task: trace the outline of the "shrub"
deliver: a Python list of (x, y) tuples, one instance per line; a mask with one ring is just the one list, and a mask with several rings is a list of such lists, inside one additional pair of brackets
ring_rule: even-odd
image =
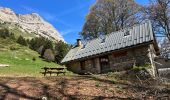
[(145, 68), (143, 67), (134, 66), (132, 69), (133, 71), (138, 72), (142, 70), (145, 70)]
[(34, 61), (36, 61), (36, 58), (34, 57), (31, 59)]
[(0, 29), (0, 37), (4, 38), (4, 39), (10, 36), (9, 30), (6, 28), (2, 29)]
[(11, 47), (10, 45), (10, 50), (13, 50), (11, 51), (15, 50), (19, 50), (19, 47), (12, 45)]
[(144, 64), (146, 65), (138, 66), (133, 66), (132, 70), (136, 72), (138, 72), (142, 70), (146, 70), (146, 69), (151, 67), (151, 65), (149, 64)]
[(116, 81), (117, 80), (113, 79), (111, 80), (114, 85), (116, 82)]
[(109, 77), (113, 77), (114, 76), (114, 72), (108, 72), (106, 75)]
[(39, 54), (42, 54), (44, 47), (43, 45), (39, 47), (37, 51)]
[(22, 45), (27, 46), (27, 43), (25, 39), (21, 36), (19, 36), (18, 40), (17, 38), (17, 43), (21, 44)]
[(100, 87), (100, 82), (96, 82), (95, 86), (98, 87)]
[(0, 44), (0, 48), (5, 48), (5, 46)]

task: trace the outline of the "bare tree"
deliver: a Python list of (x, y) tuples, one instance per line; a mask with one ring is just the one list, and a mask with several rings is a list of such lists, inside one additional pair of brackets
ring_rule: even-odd
[(167, 40), (167, 38), (164, 38), (166, 39), (162, 39), (164, 40), (160, 42), (160, 52), (162, 56), (162, 57), (167, 58), (169, 58), (170, 57), (169, 53), (170, 55), (170, 41)]
[(90, 13), (87, 15), (85, 25), (84, 23), (83, 31), (79, 34), (82, 35), (84, 39), (90, 39), (98, 37), (102, 34), (110, 34), (111, 32), (119, 30), (124, 28), (127, 27), (131, 26), (137, 23), (138, 23), (138, 14), (140, 10), (140, 6), (133, 1), (135, 0), (97, 0), (96, 4), (93, 5), (90, 10)]
[(167, 37), (169, 41), (170, 39), (170, 0), (151, 0), (149, 5), (145, 7), (145, 18), (146, 18), (150, 19), (153, 23), (155, 33), (157, 37)]

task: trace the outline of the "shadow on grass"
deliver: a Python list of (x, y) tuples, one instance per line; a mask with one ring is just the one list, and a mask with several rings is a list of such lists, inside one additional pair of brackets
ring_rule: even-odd
[[(0, 81), (0, 100), (2, 100), (17, 99), (17, 100), (21, 98), (23, 99), (30, 100), (42, 100), (42, 97), (47, 97), (48, 99), (49, 95), (48, 90), (48, 85), (45, 84), (40, 81), (35, 79), (36, 78), (1, 78)], [(40, 92), (38, 91), (36, 92), (39, 92), (39, 95), (35, 96), (31, 96), (27, 94), (29, 94), (28, 91), (31, 92), (30, 90), (33, 90), (35, 93), (34, 89), (35, 91), (38, 85), (39, 86)], [(14, 85), (12, 86), (8, 84), (13, 84), (14, 81)], [(27, 87), (27, 86), (31, 86), (32, 87)], [(33, 94), (32, 92), (31, 94)], [(22, 88), (24, 89), (21, 89)]]
[[(81, 99), (85, 100), (83, 99), (87, 100), (85, 99), (90, 100), (88, 99), (92, 100), (96, 100), (111, 99), (119, 99), (123, 100), (121, 99), (127, 100), (131, 100), (134, 98), (126, 98), (115, 96), (108, 97), (106, 96), (93, 96), (89, 94), (90, 95), (81, 94), (77, 91), (74, 93), (75, 94), (70, 94), (67, 92), (68, 86), (69, 83), (70, 85), (69, 80), (65, 79), (64, 79), (58, 83), (60, 84), (58, 85), (62, 86), (58, 89), (58, 93), (59, 92), (61, 97), (57, 97), (57, 99), (61, 99), (66, 98), (70, 100), (83, 100)], [(71, 81), (77, 81), (77, 89), (78, 91), (79, 90), (79, 86), (78, 88), (79, 83), (78, 81), (83, 79), (92, 78), (90, 77), (84, 76), (86, 77), (84, 77), (80, 76), (77, 80), (76, 78)], [(73, 86), (74, 88), (75, 84), (72, 84), (71, 87)], [(109, 83), (111, 83), (110, 81)]]
[(3, 88), (5, 92), (4, 92), (0, 94), (0, 98), (1, 100), (5, 100), (7, 98), (8, 94), (11, 94), (17, 97), (24, 98), (25, 99), (36, 100), (40, 100), (37, 98), (33, 97), (26, 95), (26, 94), (19, 91), (14, 88), (12, 88), (6, 85), (0, 83), (0, 87), (2, 87)]
[[(147, 87), (147, 88), (142, 86), (140, 87), (133, 84), (130, 84), (116, 81), (116, 82), (108, 79), (106, 78), (97, 77), (92, 75), (87, 75), (89, 76), (85, 76), (67, 77), (51, 77), (39, 79), (35, 78), (3, 78), (5, 79), (0, 78), (0, 100), (9, 99), (8, 95), (10, 94), (17, 98), (20, 98), (32, 100), (42, 100), (42, 97), (46, 97), (50, 100), (56, 100), (65, 99), (67, 100), (84, 99), (100, 100), (107, 99), (122, 99), (126, 100), (137, 99), (143, 99), (139, 97), (126, 97), (116, 96), (113, 94), (112, 94), (109, 96), (105, 95), (105, 92), (102, 90), (102, 95), (96, 94), (98, 95), (87, 94), (86, 92), (92, 93), (93, 91), (94, 90), (81, 92), (79, 90), (83, 88), (84, 89), (88, 88), (92, 89), (95, 88), (95, 82), (101, 82), (106, 85), (110, 86), (109, 88), (114, 85), (124, 86), (123, 90), (130, 89), (134, 89), (135, 91), (140, 93), (142, 91), (151, 90), (152, 88)], [(12, 87), (11, 85), (8, 84), (11, 84), (11, 80), (17, 84), (16, 87)], [(27, 94), (28, 92), (26, 91), (33, 92), (32, 94), (36, 93), (38, 93), (38, 95), (35, 94), (34, 96), (32, 95), (32, 96)], [(21, 85), (23, 87), (25, 87), (25, 85), (28, 85), (28, 87), (23, 89), (21, 89)], [(103, 86), (101, 87), (96, 87), (100, 89), (104, 89), (106, 88)], [(90, 81), (90, 83), (93, 82), (92, 84), (86, 84), (86, 81)], [(67, 90), (71, 90), (73, 89), (75, 90), (71, 93)]]

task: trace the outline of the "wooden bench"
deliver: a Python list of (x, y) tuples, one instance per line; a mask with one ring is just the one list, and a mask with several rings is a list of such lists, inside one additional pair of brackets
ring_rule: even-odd
[(57, 74), (57, 77), (60, 73), (61, 74), (65, 75), (66, 72), (63, 70), (66, 68), (55, 68), (43, 67), (45, 68), (40, 68), (44, 70), (44, 72), (39, 72), (45, 75), (44, 76), (46, 76), (48, 74), (50, 74), (50, 76), (53, 74)]

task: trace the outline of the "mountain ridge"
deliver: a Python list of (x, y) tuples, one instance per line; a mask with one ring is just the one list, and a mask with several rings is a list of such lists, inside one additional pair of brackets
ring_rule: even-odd
[(64, 41), (63, 37), (60, 34), (51, 24), (43, 19), (40, 15), (36, 13), (26, 14), (19, 14), (15, 13), (12, 9), (3, 7), (0, 7), (0, 22), (1, 24), (6, 23), (14, 24), (15, 25), (19, 27), (21, 31), (23, 31), (33, 34), (37, 36), (42, 36), (48, 38), (52, 40), (59, 41)]

